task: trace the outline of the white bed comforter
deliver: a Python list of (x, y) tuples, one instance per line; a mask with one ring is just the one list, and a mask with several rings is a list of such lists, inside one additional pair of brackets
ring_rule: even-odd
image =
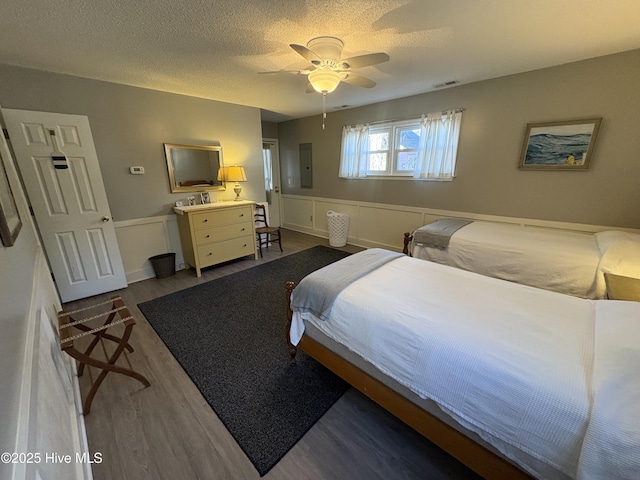
[(518, 455), (519, 450), (571, 478), (588, 479), (638, 478), (640, 468), (640, 304), (629, 302), (591, 301), (506, 282), (429, 262), (403, 257), (392, 261), (350, 285), (340, 293), (333, 306), (329, 321), (321, 321), (308, 314), (295, 313), (290, 338), (295, 345), (304, 331), (303, 319), (310, 321), (331, 338), (341, 343), (422, 397), (432, 399), (464, 426), (474, 431), (534, 476), (545, 477), (535, 464), (529, 464)]
[(475, 221), (454, 233), (447, 248), (443, 249), (417, 244), (412, 246), (411, 252), (414, 257), (429, 260), (501, 279), (580, 297), (596, 299), (607, 298), (603, 272), (620, 273), (615, 269), (624, 263), (629, 267), (633, 267), (631, 276), (640, 276), (640, 236), (618, 231), (612, 231), (590, 234), (508, 224)]

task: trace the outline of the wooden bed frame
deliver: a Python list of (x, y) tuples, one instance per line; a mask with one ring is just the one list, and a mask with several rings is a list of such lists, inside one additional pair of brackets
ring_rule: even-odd
[(295, 365), (297, 349), (299, 348), (391, 413), (449, 454), (484, 478), (492, 480), (530, 480), (533, 478), (504, 459), (495, 454), (416, 405), (379, 381), (356, 367), (316, 341), (304, 335), (296, 348), (290, 341), (289, 335), (293, 314), (291, 307), (291, 295), (296, 283), (290, 281), (285, 284), (287, 307), (287, 321), (286, 334), (291, 363)]
[(413, 235), (409, 232), (405, 232), (404, 235), (404, 243), (402, 252), (406, 255), (410, 254), (409, 253), (409, 245), (413, 238)]

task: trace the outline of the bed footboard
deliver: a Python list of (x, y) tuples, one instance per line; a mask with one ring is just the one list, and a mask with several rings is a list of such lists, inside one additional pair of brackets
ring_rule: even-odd
[(286, 328), (286, 332), (285, 332), (291, 364), (295, 364), (296, 362), (297, 347), (292, 344), (290, 340), (290, 332), (293, 314), (291, 307), (291, 296), (292, 292), (295, 287), (295, 282), (291, 281), (287, 281), (285, 285), (286, 305), (287, 303), (286, 310), (287, 317)]
[(406, 255), (409, 255), (409, 245), (413, 238), (413, 235), (409, 232), (405, 232), (404, 235), (404, 244), (402, 252)]

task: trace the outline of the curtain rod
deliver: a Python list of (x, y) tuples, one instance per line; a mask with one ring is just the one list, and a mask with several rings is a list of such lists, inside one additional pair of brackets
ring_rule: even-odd
[[(389, 123), (403, 121), (412, 120), (409, 118), (405, 118), (403, 119), (399, 119), (381, 120), (373, 122), (364, 122), (369, 125), (373, 125), (385, 123)], [(458, 108), (454, 109), (454, 112), (457, 113), (462, 112), (466, 110), (466, 108), (460, 107), (462, 108)], [(443, 109), (442, 114), (444, 114), (451, 110), (444, 110)]]

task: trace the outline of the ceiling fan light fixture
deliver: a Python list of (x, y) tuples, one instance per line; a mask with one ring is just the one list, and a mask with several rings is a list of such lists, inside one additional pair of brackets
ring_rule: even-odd
[(324, 94), (333, 92), (336, 89), (343, 77), (342, 74), (329, 69), (319, 69), (312, 72), (308, 75), (309, 82), (316, 91)]
[[(306, 46), (293, 43), (289, 45), (294, 51), (310, 63), (309, 68), (292, 72), (294, 73), (307, 74), (309, 82), (306, 90), (307, 94), (315, 91), (322, 94), (323, 109), (322, 107), (323, 130), (325, 128), (326, 110), (326, 100), (327, 94), (333, 92), (342, 81), (359, 87), (370, 88), (374, 87), (376, 83), (364, 76), (351, 71), (352, 68), (366, 67), (379, 64), (390, 60), (389, 55), (382, 52), (359, 55), (342, 60), (342, 55), (344, 44), (341, 39), (331, 36), (319, 36), (308, 41)], [(277, 72), (258, 72), (262, 73), (279, 73)], [(281, 72), (291, 72), (293, 71), (281, 70)]]

